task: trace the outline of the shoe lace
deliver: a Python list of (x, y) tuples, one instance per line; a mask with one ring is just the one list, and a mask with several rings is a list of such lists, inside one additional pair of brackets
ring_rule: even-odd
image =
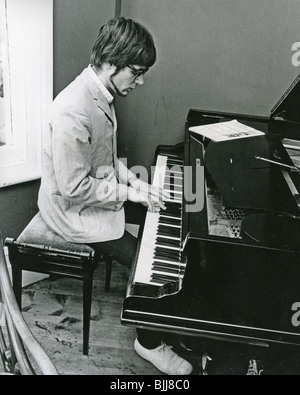
[(208, 375), (206, 368), (207, 367), (207, 363), (213, 360), (209, 357), (207, 353), (204, 353), (202, 356), (202, 358), (201, 363), (202, 361), (201, 368), (202, 368), (201, 371), (202, 371), (201, 375)]
[(247, 373), (247, 375), (261, 375), (263, 371), (263, 369), (258, 370), (258, 364), (256, 360), (250, 360), (249, 363), (249, 367)]
[(167, 345), (166, 343), (162, 342), (161, 343), (161, 351), (163, 352), (167, 355), (171, 357), (172, 355), (173, 357), (174, 352), (172, 350), (173, 346)]

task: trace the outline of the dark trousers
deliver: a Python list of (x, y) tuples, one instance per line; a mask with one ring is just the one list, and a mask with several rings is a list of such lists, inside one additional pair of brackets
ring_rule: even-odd
[[(129, 232), (125, 231), (123, 236), (120, 239), (103, 242), (88, 244), (97, 252), (99, 249), (102, 253), (104, 252), (112, 254), (114, 260), (115, 260), (129, 269), (130, 269), (136, 252), (137, 244), (137, 238), (131, 235)], [(162, 336), (160, 332), (145, 330), (141, 329), (137, 329), (138, 338), (140, 343), (146, 348), (151, 349), (155, 348), (161, 344)], [(146, 212), (143, 208), (138, 205), (132, 206), (129, 202), (125, 206), (125, 210), (126, 222), (135, 223), (140, 224), (144, 220)]]
[(125, 231), (123, 236), (120, 239), (103, 242), (89, 244), (95, 251), (99, 251), (111, 254), (115, 260), (129, 269), (131, 268), (132, 263), (136, 249), (137, 242), (137, 238), (131, 235), (129, 232)]

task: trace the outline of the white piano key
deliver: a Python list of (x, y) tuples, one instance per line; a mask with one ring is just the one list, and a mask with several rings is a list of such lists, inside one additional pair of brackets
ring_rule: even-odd
[[(158, 233), (159, 220), (161, 216), (172, 219), (176, 218), (181, 220), (181, 215), (175, 217), (164, 215), (163, 211), (160, 213), (155, 213), (147, 212), (142, 236), (140, 246), (133, 282), (160, 286), (165, 283), (160, 279), (153, 279), (152, 276), (156, 274), (172, 279), (183, 278), (179, 271), (185, 268), (185, 264), (171, 259), (162, 259), (154, 258), (154, 254), (156, 247), (158, 247), (168, 250), (181, 252), (181, 238), (176, 236), (162, 235)], [(157, 157), (155, 171), (153, 177), (152, 185), (161, 188), (166, 184), (166, 178), (170, 185), (170, 189), (169, 193), (175, 192), (178, 196), (183, 194), (171, 188), (173, 184), (169, 183), (173, 178), (177, 182), (182, 182), (182, 173), (174, 175), (174, 173), (168, 169), (167, 163), (168, 157), (164, 155), (158, 155)], [(158, 271), (153, 268), (154, 261), (170, 265), (171, 268), (178, 269), (178, 274), (174, 275), (171, 273), (161, 271), (161, 269)], [(178, 241), (178, 247), (166, 246), (162, 245), (157, 242), (157, 237), (161, 237), (168, 240)], [(177, 197), (164, 200), (167, 202), (178, 203), (181, 207), (182, 203), (182, 199)], [(161, 224), (165, 227), (172, 229), (181, 229), (181, 225), (167, 224)], [(174, 184), (175, 189), (178, 184)], [(175, 169), (176, 165), (172, 165)]]

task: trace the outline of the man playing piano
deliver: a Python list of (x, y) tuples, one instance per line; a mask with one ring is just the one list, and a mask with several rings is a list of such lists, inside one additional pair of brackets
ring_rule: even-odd
[[(42, 217), (51, 229), (70, 242), (90, 244), (95, 250), (107, 251), (112, 254), (115, 260), (130, 268), (136, 248), (137, 240), (125, 230), (125, 218), (123, 205), (126, 200), (144, 205), (153, 212), (165, 207), (161, 199), (168, 196), (161, 190), (153, 187), (135, 177), (116, 156), (117, 146), (116, 139), (117, 123), (113, 101), (115, 95), (126, 97), (133, 89), (144, 84), (144, 75), (156, 60), (156, 51), (152, 36), (144, 27), (130, 19), (116, 18), (101, 27), (92, 51), (91, 64), (68, 86), (55, 99), (52, 106), (49, 131), (45, 139), (43, 173), (38, 203)], [(153, 332), (139, 330), (134, 346), (137, 353), (152, 363), (162, 372), (168, 374), (191, 374), (192, 366), (170, 349), (162, 340), (158, 332), (154, 337)]]

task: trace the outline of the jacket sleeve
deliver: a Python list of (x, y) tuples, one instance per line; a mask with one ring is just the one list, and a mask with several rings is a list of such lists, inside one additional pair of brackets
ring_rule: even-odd
[(133, 181), (137, 179), (134, 173), (127, 168), (121, 160), (117, 159), (117, 165), (116, 167), (117, 171), (117, 175), (119, 182), (125, 185), (131, 184)]
[(59, 190), (63, 197), (71, 202), (88, 206), (94, 206), (117, 210), (121, 209), (125, 200), (127, 199), (127, 186), (118, 183), (113, 167), (100, 169), (94, 177), (90, 175), (92, 163), (92, 151), (90, 142), (91, 138), (89, 122), (88, 117), (76, 108), (67, 108), (57, 114), (52, 121), (52, 146), (54, 169)]

